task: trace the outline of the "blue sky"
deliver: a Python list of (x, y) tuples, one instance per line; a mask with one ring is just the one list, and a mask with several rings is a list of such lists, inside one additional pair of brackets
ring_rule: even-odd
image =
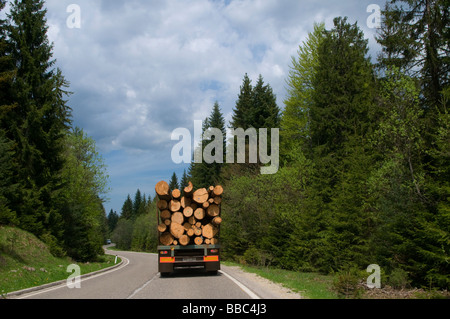
[[(127, 194), (133, 196), (138, 188), (148, 195), (154, 196), (154, 185), (161, 180), (168, 180), (174, 171), (180, 177), (187, 164), (176, 165), (171, 160), (171, 150), (177, 141), (171, 141), (171, 132), (180, 126), (193, 131), (194, 120), (201, 120), (208, 116), (215, 101), (219, 102), (226, 119), (230, 119), (245, 72), (255, 82), (259, 74), (271, 85), (277, 97), (278, 105), (282, 108), (291, 57), (296, 55), (298, 47), (312, 29), (314, 22), (324, 22), (329, 29), (335, 16), (347, 16), (351, 22), (357, 21), (370, 42), (372, 56), (376, 55), (378, 48), (374, 40), (376, 30), (368, 28), (366, 20), (369, 15), (366, 11), (369, 4), (384, 5), (384, 1), (281, 0), (195, 0), (191, 1), (179, 0), (150, 1), (146, 0), (47, 0), (48, 37), (54, 44), (54, 57), (74, 92), (68, 101), (73, 110), (73, 121), (95, 140), (108, 168), (111, 189), (105, 207), (108, 213), (111, 208), (119, 212)], [(66, 8), (75, 3), (80, 9), (80, 28), (68, 28), (66, 21), (70, 14)]]

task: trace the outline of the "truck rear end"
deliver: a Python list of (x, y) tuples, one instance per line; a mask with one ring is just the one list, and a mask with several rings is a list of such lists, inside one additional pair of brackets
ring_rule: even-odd
[(159, 199), (156, 210), (158, 234), (158, 269), (163, 276), (172, 273), (177, 269), (188, 268), (203, 268), (206, 272), (216, 273), (220, 268), (220, 250), (219, 239), (222, 220), (221, 216), (221, 206), (223, 189), (220, 185), (194, 190), (191, 181), (182, 194), (178, 189), (170, 190), (167, 182), (161, 181), (154, 187)]
[(212, 273), (216, 273), (220, 268), (220, 245), (208, 245), (191, 245), (183, 246), (179, 245), (173, 246), (158, 246), (158, 269), (162, 276), (172, 273), (177, 269), (195, 268), (199, 269), (203, 269), (207, 272)]

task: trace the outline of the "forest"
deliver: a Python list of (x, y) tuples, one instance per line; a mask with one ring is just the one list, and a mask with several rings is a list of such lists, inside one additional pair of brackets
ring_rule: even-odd
[[(413, 286), (450, 288), (450, 139), (448, 101), (450, 97), (449, 78), (449, 1), (389, 0), (382, 11), (382, 22), (376, 38), (382, 49), (375, 58), (369, 56), (368, 41), (358, 23), (350, 23), (346, 17), (336, 17), (332, 29), (318, 21), (291, 60), (289, 75), (286, 79), (287, 94), (282, 107), (278, 105), (274, 91), (261, 75), (255, 80), (244, 74), (230, 123), (226, 123), (218, 101), (213, 105), (210, 115), (203, 121), (203, 132), (215, 127), (225, 133), (227, 128), (280, 128), (280, 169), (275, 175), (260, 175), (261, 163), (192, 163), (179, 180), (175, 172), (170, 179), (171, 188), (183, 188), (190, 181), (197, 187), (206, 187), (220, 183), (224, 188), (220, 237), (224, 259), (297, 271), (331, 273), (352, 269), (364, 270), (370, 264), (380, 265), (383, 275), (401, 277)], [(119, 214), (111, 210), (107, 217), (102, 204), (107, 185), (107, 172), (92, 140), (82, 130), (71, 125), (71, 109), (67, 104), (68, 84), (52, 59), (52, 49), (46, 37), (45, 12), (42, 1), (16, 1), (10, 13), (12, 24), (1, 21), (0, 63), (0, 157), (0, 224), (14, 225), (34, 233), (52, 247), (54, 253), (67, 254), (77, 259), (90, 260), (99, 253), (103, 241), (108, 235), (122, 249), (153, 251), (157, 244), (156, 199), (137, 190), (133, 198), (128, 195)], [(202, 142), (197, 149), (205, 148), (207, 142)], [(31, 11), (35, 19), (25, 19)]]

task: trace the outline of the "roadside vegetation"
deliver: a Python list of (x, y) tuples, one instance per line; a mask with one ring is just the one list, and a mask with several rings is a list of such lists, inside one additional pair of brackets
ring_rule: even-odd
[(450, 292), (443, 290), (438, 290), (432, 287), (424, 288), (414, 288), (408, 282), (405, 275), (400, 273), (390, 277), (386, 277), (381, 288), (368, 288), (366, 284), (367, 272), (355, 270), (342, 271), (338, 273), (326, 275), (314, 272), (299, 272), (275, 268), (241, 264), (225, 260), (224, 264), (230, 266), (237, 266), (247, 272), (256, 274), (273, 282), (280, 284), (307, 299), (450, 299)]
[(67, 266), (74, 264), (78, 265), (81, 271), (81, 275), (103, 269), (114, 265), (115, 256), (105, 255), (98, 256), (95, 261), (82, 263), (78, 263), (69, 257), (56, 257), (51, 254), (49, 247), (35, 236), (17, 228), (0, 226), (0, 298), (8, 298), (8, 293), (45, 284), (67, 279), (73, 272), (67, 272)]

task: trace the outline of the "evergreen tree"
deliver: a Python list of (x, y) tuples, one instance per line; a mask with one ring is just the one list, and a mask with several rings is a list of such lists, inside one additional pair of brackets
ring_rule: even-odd
[[(189, 169), (189, 175), (195, 187), (208, 187), (212, 185), (220, 183), (221, 179), (221, 173), (225, 160), (226, 138), (225, 121), (218, 102), (215, 102), (211, 114), (205, 121), (203, 127), (203, 137), (211, 132), (211, 140), (203, 140), (201, 145), (199, 145), (195, 151), (210, 155), (213, 161), (209, 163), (206, 162), (204, 156), (202, 163), (198, 163), (192, 162)], [(220, 136), (215, 136), (213, 131), (209, 129), (218, 129), (220, 132)], [(218, 137), (221, 140), (217, 141)]]
[(12, 193), (14, 193), (15, 189), (18, 186), (12, 184), (12, 177), (13, 172), (12, 165), (12, 160), (13, 154), (11, 150), (12, 148), (12, 143), (7, 140), (4, 136), (3, 132), (0, 130), (0, 225), (14, 225), (18, 223), (15, 211), (11, 210), (9, 206), (10, 206), (9, 199)]
[(321, 201), (315, 205), (318, 216), (323, 216), (328, 227), (321, 236), (323, 240), (321, 247), (322, 266), (338, 269), (348, 263), (363, 265), (368, 261), (368, 241), (371, 225), (369, 213), (365, 207), (366, 188), (365, 184), (373, 164), (368, 143), (369, 134), (373, 129), (372, 111), (374, 104), (374, 83), (373, 68), (367, 55), (368, 46), (363, 34), (356, 24), (349, 24), (346, 18), (335, 18), (333, 29), (326, 32), (318, 50), (318, 63), (313, 81), (312, 103), (309, 109), (310, 117), (309, 125), (310, 141), (306, 146), (305, 152), (315, 166), (310, 195)]
[[(13, 184), (13, 161), (14, 155), (13, 148), (13, 144), (6, 136), (6, 132), (9, 125), (6, 120), (6, 115), (14, 106), (11, 88), (12, 88), (14, 72), (13, 61), (8, 53), (8, 44), (6, 40), (6, 21), (0, 18), (0, 224), (18, 224), (15, 211), (10, 208), (10, 201), (17, 190), (17, 186)], [(0, 12), (4, 9), (5, 1), (0, 0)]]
[(242, 128), (245, 130), (250, 127), (250, 124), (252, 120), (252, 115), (251, 111), (253, 108), (253, 89), (249, 78), (247, 74), (244, 75), (243, 83), (240, 89), (240, 93), (237, 100), (235, 108), (233, 110), (232, 120), (230, 124), (232, 128)]
[[(6, 122), (6, 116), (15, 106), (12, 90), (13, 81), (15, 73), (14, 62), (11, 56), (10, 51), (9, 45), (7, 39), (7, 30), (8, 26), (5, 20), (0, 19), (0, 127), (6, 131), (9, 127), (10, 123)], [(4, 8), (6, 1), (0, 0), (0, 13)]]
[(141, 206), (143, 205), (143, 199), (141, 193), (139, 189), (137, 189), (133, 203), (133, 219), (134, 219), (139, 215), (141, 210)]
[(380, 60), (381, 66), (397, 66), (401, 71), (420, 78), (423, 90), (424, 104), (426, 112), (430, 112), (433, 119), (431, 125), (436, 124), (437, 116), (436, 109), (442, 111), (442, 99), (443, 89), (450, 84), (450, 60), (449, 56), (450, 34), (450, 19), (449, 4), (447, 0), (426, 1), (422, 0), (389, 0), (383, 12), (384, 17), (381, 31), (377, 40), (383, 46)]
[(129, 194), (128, 194), (127, 198), (124, 203), (122, 207), (121, 214), (121, 218), (128, 220), (132, 218), (133, 214), (133, 203)]
[(180, 192), (181, 190), (183, 196), (184, 192), (184, 189), (187, 185), (188, 187), (189, 179), (189, 178), (187, 174), (186, 170), (184, 170), (180, 183)]
[(113, 209), (111, 209), (107, 217), (108, 229), (109, 233), (112, 233), (114, 230), (118, 222), (119, 218), (119, 216), (116, 211), (113, 211)]
[(170, 178), (169, 186), (170, 190), (179, 189), (178, 177), (177, 176), (175, 172), (172, 175), (171, 180)]
[(251, 112), (251, 118), (249, 124), (253, 127), (258, 129), (261, 128), (279, 128), (280, 120), (280, 110), (276, 103), (276, 98), (270, 85), (265, 85), (262, 75), (259, 75), (258, 80), (253, 90), (253, 106)]
[(13, 96), (17, 106), (7, 112), (3, 120), (8, 124), (7, 137), (14, 141), (15, 163), (17, 170), (14, 175), (20, 191), (12, 205), (18, 216), (22, 228), (32, 232), (37, 235), (41, 235), (45, 232), (58, 233), (62, 229), (52, 229), (53, 220), (60, 220), (60, 214), (54, 207), (57, 190), (62, 186), (59, 177), (64, 164), (62, 153), (64, 149), (64, 136), (70, 123), (70, 109), (63, 98), (68, 94), (65, 90), (67, 83), (59, 70), (54, 71), (53, 67), (55, 62), (52, 58), (52, 46), (48, 41), (44, 4), (43, 0), (27, 0), (21, 1), (15, 0), (12, 4), (9, 16), (11, 23), (8, 27), (8, 41), (10, 42), (11, 56), (17, 68), (12, 88)]
[(297, 155), (302, 146), (309, 137), (309, 131), (308, 127), (309, 117), (309, 109), (312, 103), (312, 94), (314, 90), (312, 83), (318, 63), (318, 48), (324, 36), (325, 27), (324, 23), (314, 25), (314, 31), (309, 34), (307, 40), (299, 47), (298, 56), (292, 57), (289, 75), (287, 82), (288, 86), (287, 90), (288, 95), (284, 102), (285, 106), (281, 119), (281, 128), (280, 132), (282, 156), (291, 161), (293, 157)]

